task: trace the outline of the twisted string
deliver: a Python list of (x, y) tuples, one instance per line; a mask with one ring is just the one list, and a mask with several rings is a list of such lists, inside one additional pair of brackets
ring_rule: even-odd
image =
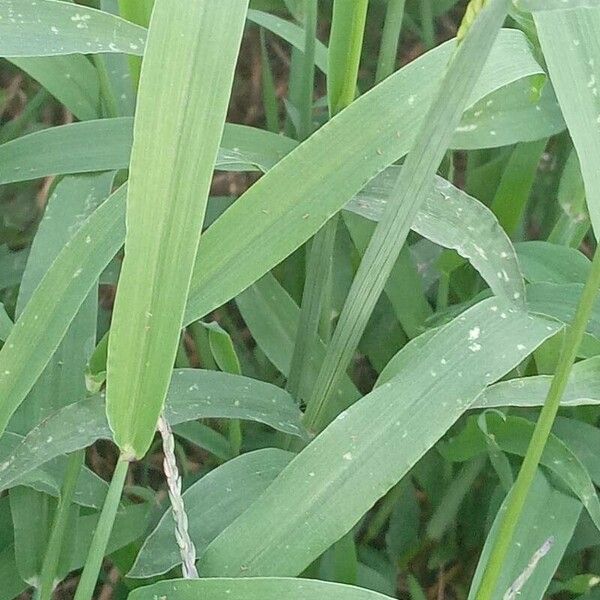
[(164, 457), (163, 466), (168, 486), (168, 493), (172, 508), (172, 512), (175, 524), (175, 537), (181, 554), (183, 577), (188, 578), (198, 578), (198, 573), (195, 566), (196, 558), (196, 550), (194, 544), (189, 535), (188, 522), (181, 491), (181, 479), (175, 458), (175, 440), (170, 426), (162, 414), (158, 422), (158, 429), (162, 438)]

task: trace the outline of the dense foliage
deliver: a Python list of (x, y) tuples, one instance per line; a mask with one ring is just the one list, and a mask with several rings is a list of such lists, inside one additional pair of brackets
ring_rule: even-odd
[(600, 599), (600, 467), (600, 252), (595, 251), (600, 222), (600, 2), (594, 0), (51, 0), (0, 0), (0, 504), (0, 598), (228, 600), (483, 600)]

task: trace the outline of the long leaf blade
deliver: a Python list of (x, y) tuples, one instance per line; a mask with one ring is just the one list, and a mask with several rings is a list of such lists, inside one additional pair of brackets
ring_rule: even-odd
[[(164, 400), (175, 355), (193, 266), (218, 147), (221, 136), (248, 2), (229, 0), (217, 3), (189, 2), (185, 12), (174, 11), (168, 0), (158, 0), (155, 6), (141, 75), (128, 188), (126, 251), (116, 298), (107, 360), (107, 414), (118, 445), (127, 457), (142, 456), (150, 445)], [(223, 48), (223, 39), (229, 40)]]

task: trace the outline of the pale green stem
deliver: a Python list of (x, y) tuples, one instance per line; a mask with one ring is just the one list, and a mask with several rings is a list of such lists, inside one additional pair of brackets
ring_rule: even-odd
[(420, 0), (420, 5), (421, 27), (423, 41), (427, 49), (430, 49), (434, 47), (436, 42), (435, 37), (435, 22), (433, 12), (432, 0)]
[(96, 54), (91, 56), (96, 68), (100, 85), (100, 91), (107, 117), (119, 117), (119, 112), (118, 107), (110, 80), (104, 57)]
[(264, 107), (267, 129), (274, 133), (279, 133), (279, 123), (278, 106), (274, 80), (270, 65), (266, 41), (265, 30), (261, 27), (260, 32), (261, 58), (261, 76), (263, 103)]
[(313, 101), (314, 85), (315, 63), (315, 54), (318, 8), (318, 0), (305, 0), (305, 33), (304, 58), (302, 66), (301, 83), (301, 100), (299, 108), (300, 120), (298, 136), (301, 141), (307, 138), (311, 135), (313, 128)]
[(78, 478), (84, 458), (84, 450), (71, 453), (69, 458), (61, 489), (60, 496), (54, 517), (52, 527), (41, 570), (39, 591), (37, 596), (37, 600), (51, 600), (57, 577), (58, 566), (71, 510), (71, 506)]
[(389, 0), (384, 25), (381, 42), (375, 79), (375, 83), (378, 83), (393, 73), (395, 69), (399, 42), (405, 7), (405, 0)]
[(499, 530), (492, 548), (490, 555), (476, 598), (480, 600), (491, 600), (497, 586), (500, 575), (533, 480), (559, 408), (563, 394), (592, 310), (600, 284), (600, 251), (597, 247), (590, 272), (582, 293), (573, 321), (567, 332), (566, 338), (546, 400), (537, 422), (523, 462), (514, 486), (510, 493)]
[(128, 469), (129, 462), (119, 457), (109, 488), (92, 540), (84, 568), (73, 600), (91, 600), (94, 592), (114, 522), (119, 505), (120, 499)]
[[(307, 371), (306, 367), (313, 346), (317, 341), (321, 316), (328, 313), (327, 307), (328, 289), (338, 219), (334, 216), (315, 234), (308, 256), (305, 282), (296, 337), (288, 381), (289, 392), (298, 399), (298, 395), (302, 390), (302, 374)], [(342, 92), (335, 102), (331, 103), (331, 116), (351, 103), (354, 97), (363, 40), (366, 11), (368, 0), (360, 0), (354, 8), (352, 32), (349, 40), (333, 40), (337, 29), (335, 15), (344, 12), (334, 10), (334, 21), (332, 25), (332, 37), (330, 45), (340, 42), (347, 46), (348, 52), (343, 63), (337, 64), (331, 60), (329, 76), (333, 77), (337, 75), (331, 71), (337, 67), (342, 72), (338, 79), (342, 81)], [(345, 34), (346, 29), (342, 27), (338, 30)]]

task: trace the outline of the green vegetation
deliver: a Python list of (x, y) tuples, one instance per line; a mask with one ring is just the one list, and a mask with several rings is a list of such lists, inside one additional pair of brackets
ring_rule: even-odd
[(593, 0), (81, 0), (0, 0), (0, 599), (223, 600), (516, 600), (592, 600), (600, 597), (600, 566), (600, 255), (596, 241), (600, 231), (600, 3)]

